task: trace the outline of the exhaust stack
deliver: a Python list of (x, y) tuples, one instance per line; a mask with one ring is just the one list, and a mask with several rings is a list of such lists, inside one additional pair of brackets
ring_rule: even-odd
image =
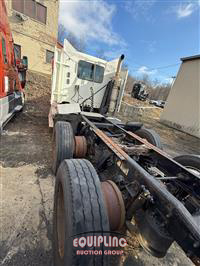
[(123, 53), (119, 59), (116, 72), (114, 79), (114, 85), (112, 91), (110, 103), (109, 110), (110, 113), (114, 113), (116, 108), (116, 106), (118, 95), (120, 84), (120, 74), (122, 63), (125, 57)]

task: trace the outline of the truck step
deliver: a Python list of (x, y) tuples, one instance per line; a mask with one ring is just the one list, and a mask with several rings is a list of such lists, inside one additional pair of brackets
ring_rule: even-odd
[(18, 112), (22, 110), (23, 108), (23, 106), (21, 105), (19, 105), (15, 107), (14, 112)]

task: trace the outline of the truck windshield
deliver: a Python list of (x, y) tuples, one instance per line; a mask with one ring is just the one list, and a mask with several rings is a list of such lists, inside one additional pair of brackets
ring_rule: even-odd
[(84, 80), (92, 81), (97, 83), (101, 83), (103, 80), (104, 72), (104, 68), (98, 65), (93, 64), (82, 60), (80, 60), (78, 64), (78, 70), (77, 77)]

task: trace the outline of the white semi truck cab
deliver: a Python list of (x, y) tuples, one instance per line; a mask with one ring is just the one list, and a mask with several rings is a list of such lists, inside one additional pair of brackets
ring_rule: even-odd
[(51, 91), (51, 106), (49, 114), (49, 126), (53, 128), (53, 120), (56, 115), (63, 115), (73, 113), (77, 113), (82, 111), (99, 113), (105, 115), (108, 111), (113, 112), (119, 111), (125, 87), (128, 74), (128, 70), (123, 70), (121, 68), (124, 57), (123, 55), (119, 58), (111, 61), (107, 61), (84, 53), (78, 51), (65, 39), (63, 49), (55, 48), (55, 56), (53, 64), (52, 86)]

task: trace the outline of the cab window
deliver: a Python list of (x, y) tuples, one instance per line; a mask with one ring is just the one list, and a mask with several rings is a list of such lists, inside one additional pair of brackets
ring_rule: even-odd
[(104, 73), (104, 68), (102, 66), (96, 65), (95, 73), (94, 77), (94, 81), (98, 83), (101, 83), (103, 81)]
[(6, 43), (4, 38), (2, 38), (2, 54), (3, 56), (4, 64), (7, 64), (8, 63), (6, 51)]
[(92, 81), (93, 81), (94, 77), (94, 67), (95, 65), (85, 61), (80, 60), (78, 66), (78, 75), (77, 73), (78, 78), (85, 80)]
[(104, 72), (104, 68), (100, 66), (94, 64), (81, 60), (80, 60), (78, 64), (78, 70), (77, 77), (84, 80), (93, 81), (97, 83), (101, 83), (103, 80)]

